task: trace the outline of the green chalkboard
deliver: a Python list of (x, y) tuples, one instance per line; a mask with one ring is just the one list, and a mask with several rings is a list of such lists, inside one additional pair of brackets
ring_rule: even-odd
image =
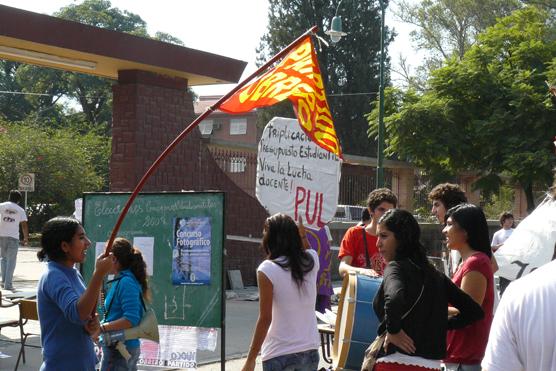
[[(140, 194), (135, 200), (121, 226), (118, 237), (124, 237), (139, 244), (145, 257), (152, 250), (152, 275), (148, 278), (152, 294), (151, 305), (155, 310), (159, 324), (170, 325), (221, 328), (223, 313), (222, 288), (224, 220), (224, 194), (220, 192), (178, 192), (176, 193), (150, 193)], [(92, 243), (86, 260), (82, 268), (83, 277), (88, 281), (94, 269), (94, 251), (100, 251), (109, 237), (119, 215), (129, 197), (130, 193), (85, 193), (83, 200), (83, 224), (87, 234)]]

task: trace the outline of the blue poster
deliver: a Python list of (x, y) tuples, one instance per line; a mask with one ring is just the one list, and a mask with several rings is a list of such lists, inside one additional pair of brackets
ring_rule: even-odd
[(209, 285), (211, 276), (211, 224), (210, 217), (176, 217), (173, 224), (174, 228), (172, 270), (172, 281), (173, 285)]

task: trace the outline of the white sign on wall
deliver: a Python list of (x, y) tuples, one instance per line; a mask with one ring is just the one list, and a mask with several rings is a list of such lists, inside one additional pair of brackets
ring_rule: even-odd
[(275, 117), (266, 125), (259, 143), (258, 152), (256, 196), (259, 201), (271, 215), (280, 212), (287, 214), (296, 220), (300, 215), (305, 225), (316, 228), (321, 228), (326, 223), (332, 219), (336, 211), (339, 189), (341, 163), (338, 157), (313, 143), (300, 127), (296, 119)]
[(19, 176), (18, 183), (18, 190), (26, 192), (32, 192), (34, 191), (35, 181), (35, 174), (33, 173), (24, 173)]

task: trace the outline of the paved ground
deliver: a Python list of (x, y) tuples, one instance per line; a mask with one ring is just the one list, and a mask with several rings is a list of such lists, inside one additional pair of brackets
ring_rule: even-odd
[[(249, 347), (258, 312), (258, 302), (245, 300), (257, 292), (253, 286), (242, 291), (228, 292), (230, 297), (226, 302), (226, 356), (225, 371), (240, 371)], [(15, 294), (21, 294), (34, 291), (43, 269), (42, 264), (37, 261), (35, 248), (20, 248), (14, 280)], [(0, 334), (0, 357), (4, 354), (10, 357), (0, 359), (0, 370), (13, 370), (15, 365), (20, 346), (19, 328), (2, 328)], [(25, 347), (26, 361), (25, 365), (20, 363), (18, 370), (25, 371), (38, 370), (42, 361), (39, 336), (29, 337), (28, 343), (33, 347)], [(207, 371), (221, 371), (220, 356), (220, 343), (215, 352), (199, 352), (197, 358), (199, 365), (198, 370)], [(9, 308), (0, 308), (0, 321), (7, 319), (17, 319), (19, 315), (18, 308), (14, 306)], [(40, 331), (38, 322), (30, 321), (25, 327), (26, 331), (39, 335)], [(142, 370), (179, 370), (172, 368), (165, 368), (143, 367)], [(329, 366), (321, 358), (320, 368)], [(256, 371), (262, 371), (259, 357)], [(9, 291), (2, 291), (3, 296), (13, 294)]]

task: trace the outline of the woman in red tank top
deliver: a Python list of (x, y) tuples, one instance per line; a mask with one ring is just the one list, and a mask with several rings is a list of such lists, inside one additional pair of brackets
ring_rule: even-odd
[[(475, 300), (482, 308), (484, 312), (484, 318), (462, 329), (448, 331), (447, 338), (447, 357), (444, 361), (446, 371), (481, 371), (480, 364), (485, 351), (493, 315), (494, 289), (494, 282), (491, 261), (492, 255), (486, 218), (481, 208), (471, 204), (461, 204), (448, 210), (446, 224), (443, 232), (446, 237), (447, 246), (451, 249), (459, 251), (462, 257), (462, 261), (452, 279), (454, 283)], [(449, 316), (457, 313), (456, 308), (449, 308)]]

